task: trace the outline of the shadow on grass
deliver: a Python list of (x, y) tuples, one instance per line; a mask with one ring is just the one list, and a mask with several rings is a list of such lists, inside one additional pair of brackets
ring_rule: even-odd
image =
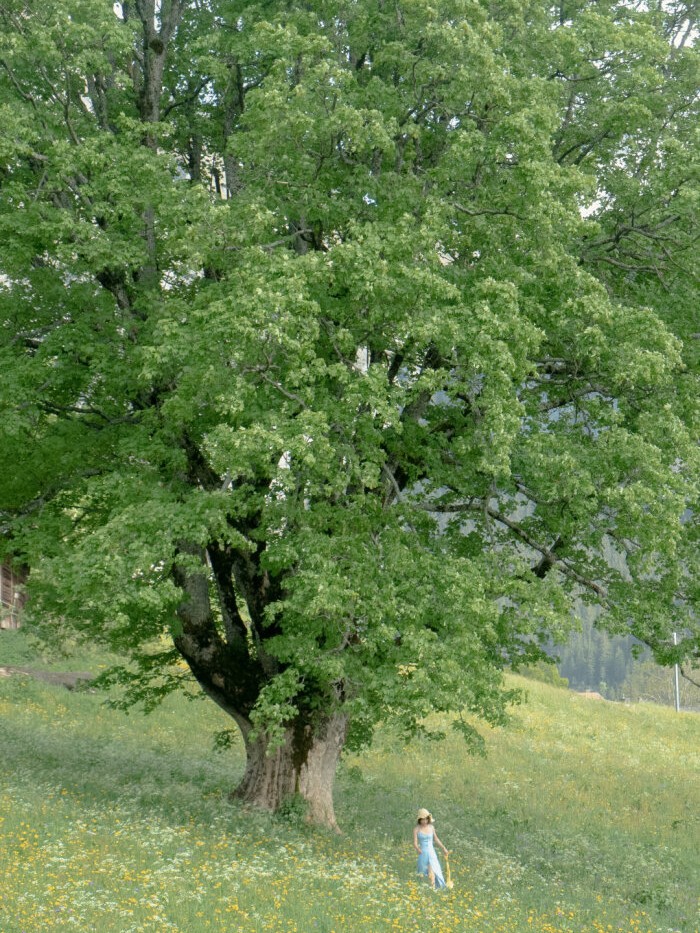
[(4, 750), (0, 766), (6, 782), (60, 787), (82, 798), (88, 806), (91, 802), (107, 805), (127, 798), (130, 803), (168, 815), (169, 819), (195, 820), (209, 818), (214, 801), (218, 808), (235, 806), (227, 802), (227, 796), (242, 774), (244, 763), (242, 747), (236, 746), (224, 753), (213, 751), (213, 726), (205, 721), (207, 712), (181, 698), (171, 699), (165, 707), (148, 716), (138, 712), (129, 715), (107, 707), (103, 696), (81, 692), (69, 693), (55, 682), (40, 683), (23, 677), (0, 681), (0, 704), (6, 707), (0, 716), (0, 744)]

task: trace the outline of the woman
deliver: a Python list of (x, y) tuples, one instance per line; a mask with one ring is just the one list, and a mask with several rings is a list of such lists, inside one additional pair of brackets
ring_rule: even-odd
[(418, 874), (428, 876), (433, 888), (437, 890), (446, 886), (439, 861), (433, 844), (438, 843), (446, 856), (450, 854), (438, 837), (434, 828), (432, 816), (428, 810), (421, 808), (417, 814), (417, 823), (414, 828), (413, 837), (414, 847), (418, 853), (417, 868)]

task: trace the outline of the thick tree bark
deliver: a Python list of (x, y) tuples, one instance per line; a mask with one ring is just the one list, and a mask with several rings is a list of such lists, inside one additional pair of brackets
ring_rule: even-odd
[(245, 90), (242, 69), (237, 61), (230, 65), (230, 79), (223, 98), (223, 135), (224, 139), (223, 152), (224, 169), (226, 188), (226, 197), (230, 199), (240, 190), (241, 186), (240, 172), (237, 158), (231, 148), (231, 140), (238, 120), (245, 109)]
[(156, 123), (160, 120), (162, 84), (169, 43), (176, 33), (182, 14), (182, 6), (180, 0), (173, 0), (169, 3), (161, 3), (157, 9), (156, 0), (136, 0), (135, 6), (143, 28), (143, 40), (141, 62), (143, 83), (140, 89), (140, 104), (141, 118), (144, 123)]
[(295, 724), (287, 730), (281, 745), (271, 748), (265, 736), (251, 737), (250, 729), (242, 728), (246, 747), (247, 763), (243, 779), (234, 793), (235, 797), (274, 812), (290, 797), (298, 793), (307, 804), (306, 816), (307, 822), (328, 827), (339, 833), (334, 811), (333, 788), (336, 770), (347, 733), (347, 717), (336, 713), (315, 726)]

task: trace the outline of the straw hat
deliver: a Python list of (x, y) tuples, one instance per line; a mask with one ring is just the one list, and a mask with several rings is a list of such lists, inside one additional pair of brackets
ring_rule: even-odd
[(420, 808), (417, 813), (417, 820), (424, 819), (429, 819), (432, 823), (432, 816), (430, 812), (424, 808)]

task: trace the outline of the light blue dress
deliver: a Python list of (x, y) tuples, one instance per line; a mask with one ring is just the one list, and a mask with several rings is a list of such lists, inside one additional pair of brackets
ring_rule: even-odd
[(417, 838), (421, 851), (418, 857), (417, 864), (417, 874), (428, 876), (431, 869), (435, 879), (434, 885), (436, 889), (442, 888), (446, 886), (441, 867), (436, 853), (434, 848), (433, 837), (433, 833), (424, 833), (418, 830)]

